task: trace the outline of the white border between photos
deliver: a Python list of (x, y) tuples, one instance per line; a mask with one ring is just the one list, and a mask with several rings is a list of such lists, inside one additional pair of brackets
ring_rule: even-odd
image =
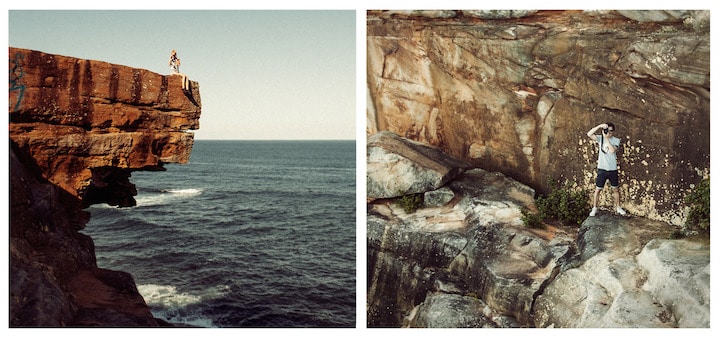
[[(708, 336), (718, 323), (710, 329), (677, 330), (661, 330), (609, 331), (590, 329), (563, 330), (523, 329), (495, 329), (483, 332), (473, 329), (434, 329), (430, 330), (366, 329), (366, 268), (366, 189), (365, 185), (366, 159), (366, 114), (367, 110), (366, 53), (366, 10), (371, 9), (460, 9), (484, 8), (495, 9), (583, 9), (593, 4), (600, 9), (702, 9), (709, 8), (709, 1), (629, 1), (609, 0), (602, 3), (584, 3), (580, 5), (572, 1), (516, 1), (512, 3), (498, 3), (486, 4), (481, 1), (432, 1), (420, 0), (411, 2), (394, 0), (384, 1), (312, 1), (298, 2), (270, 0), (238, 4), (227, 1), (209, 0), (186, 3), (166, 1), (130, 1), (118, 2), (65, 1), (61, 2), (39, 1), (26, 1), (7, 4), (2, 17), (4, 29), (7, 30), (8, 9), (229, 9), (344, 9), (356, 11), (356, 185), (356, 259), (356, 329), (218, 329), (210, 331), (196, 331), (201, 329), (171, 329), (176, 337), (203, 335), (260, 337), (279, 334), (289, 334), (300, 337), (329, 337), (348, 336), (357, 337), (374, 336), (389, 337), (393, 336), (434, 337), (450, 334), (457, 336), (474, 336), (488, 334), (495, 336), (510, 336), (523, 335), (546, 336), (626, 334), (651, 333), (657, 336), (667, 336), (683, 334)], [(31, 336), (52, 335), (94, 336), (100, 333), (94, 329), (7, 329), (10, 333)], [(101, 334), (119, 335), (134, 334), (166, 334), (158, 331), (164, 329), (104, 329)], [(0, 169), (4, 177), (8, 178), (8, 131), (4, 127), (1, 148), (3, 152)], [(717, 24), (712, 23), (711, 55), (713, 61), (719, 34)], [(3, 267), (7, 268), (9, 248), (7, 237), (3, 237), (2, 257)], [(8, 304), (8, 278), (2, 278), (3, 293), (1, 297), (4, 304)], [(718, 181), (712, 182), (712, 203), (717, 202)], [(7, 305), (2, 310), (2, 326), (8, 328)], [(716, 66), (712, 65), (711, 82), (716, 83)], [(1, 187), (3, 196), (8, 196), (9, 189), (6, 183)], [(711, 134), (712, 147), (718, 144), (718, 135)], [(711, 114), (711, 127), (717, 125), (718, 118)], [(714, 292), (712, 303), (719, 304), (718, 292)], [(718, 312), (712, 305), (711, 318), (718, 318)], [(2, 214), (7, 219), (7, 204), (2, 204)], [(713, 268), (718, 265), (719, 257), (712, 257)], [(717, 4), (711, 6), (713, 20)], [(717, 98), (713, 95), (712, 112)], [(712, 168), (716, 158), (712, 155)], [(718, 270), (712, 268), (712, 276)], [(7, 40), (7, 31), (2, 37)], [(8, 123), (6, 114), (3, 119)]]

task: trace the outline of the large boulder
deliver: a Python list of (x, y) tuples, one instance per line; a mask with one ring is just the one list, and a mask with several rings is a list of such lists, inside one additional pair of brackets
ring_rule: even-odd
[[(475, 169), (464, 172), (446, 185), (457, 196), (444, 205), (421, 208), (413, 213), (406, 213), (403, 208), (387, 201), (377, 201), (369, 204), (368, 225), (369, 326), (399, 326), (407, 319), (411, 326), (446, 327), (457, 324), (463, 326), (529, 326), (529, 314), (535, 296), (571, 255), (574, 239), (571, 233), (556, 229), (551, 231), (528, 229), (523, 226), (521, 209), (533, 208), (533, 190), (501, 174)], [(488, 318), (468, 319), (454, 319), (438, 315), (440, 304), (456, 304), (453, 311), (477, 311), (481, 303), (487, 304), (481, 312)], [(471, 298), (438, 296), (440, 293), (457, 294)], [(465, 313), (464, 317), (471, 318), (476, 315)], [(416, 311), (411, 311), (423, 303)]]
[(468, 165), (464, 162), (454, 158), (433, 147), (409, 140), (390, 132), (382, 132), (369, 137), (367, 145), (367, 196), (372, 199), (379, 198), (388, 198), (424, 192), (437, 189), (452, 179), (464, 170)]
[(578, 240), (579, 252), (578, 259), (552, 281), (536, 301), (534, 308), (535, 326), (543, 327), (709, 327), (709, 294), (710, 290), (709, 265), (710, 256), (708, 245), (684, 240), (666, 240), (671, 231), (669, 224), (641, 218), (625, 218), (606, 214), (589, 218), (582, 224)]

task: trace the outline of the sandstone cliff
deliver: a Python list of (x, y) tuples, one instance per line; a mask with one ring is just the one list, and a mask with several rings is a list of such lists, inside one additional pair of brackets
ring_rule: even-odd
[(129, 274), (97, 268), (92, 239), (78, 232), (86, 225), (89, 215), (81, 209), (96, 202), (128, 207), (134, 205), (135, 186), (129, 180), (131, 172), (137, 170), (163, 170), (164, 163), (187, 163), (193, 144), (193, 134), (187, 131), (198, 129), (201, 109), (198, 83), (191, 81), (190, 91), (182, 90), (180, 76), (166, 76), (148, 71), (92, 60), (87, 60), (10, 47), (9, 52), (10, 90), (9, 94), (10, 178), (10, 301), (10, 326), (157, 326), (163, 324), (153, 317)]
[[(683, 199), (693, 186), (710, 173), (710, 52), (709, 11), (369, 11), (367, 19), (367, 81), (368, 89), (367, 132), (371, 134), (385, 130), (438, 147), (475, 167), (501, 172), (544, 192), (549, 179), (568, 179), (583, 188), (592, 188), (597, 148), (585, 133), (600, 123), (615, 122), (621, 143), (620, 167), (623, 206), (633, 214), (680, 225), (685, 217)], [(604, 204), (612, 204), (607, 195)]]
[[(676, 227), (667, 223), (640, 217), (625, 217), (603, 213), (587, 219), (580, 228), (560, 226), (541, 229), (524, 228), (521, 210), (534, 208), (534, 190), (500, 173), (476, 169), (467, 170), (451, 177), (440, 189), (430, 184), (448, 169), (443, 166), (428, 166), (427, 149), (393, 146), (398, 142), (384, 132), (374, 135), (368, 145), (369, 161), (372, 153), (384, 152), (386, 161), (374, 163), (376, 170), (369, 174), (369, 181), (383, 182), (398, 180), (405, 185), (435, 189), (424, 193), (424, 206), (410, 213), (400, 204), (388, 199), (377, 199), (369, 203), (367, 211), (368, 325), (372, 327), (643, 327), (710, 327), (710, 246), (707, 238), (667, 239)], [(438, 170), (437, 174), (415, 175), (415, 182), (395, 167), (411, 168), (424, 167), (427, 171)], [(460, 163), (456, 159), (434, 152), (435, 163)], [(380, 145), (382, 139), (390, 145)]]

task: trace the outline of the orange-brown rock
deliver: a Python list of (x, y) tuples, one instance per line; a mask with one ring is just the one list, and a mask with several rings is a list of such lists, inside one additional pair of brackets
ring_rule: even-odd
[(187, 163), (192, 149), (194, 135), (187, 131), (198, 129), (201, 109), (198, 84), (192, 80), (190, 90), (182, 90), (180, 76), (166, 76), (145, 70), (91, 60), (87, 60), (10, 47), (9, 52), (10, 88), (9, 97), (10, 181), (10, 326), (16, 327), (103, 326), (158, 326), (167, 324), (153, 317), (129, 273), (97, 268), (93, 240), (81, 232), (90, 216), (82, 209), (89, 204), (104, 202), (120, 206), (134, 206), (135, 187), (128, 179), (134, 170), (163, 170), (164, 163)]
[(113, 197), (111, 191), (97, 192), (110, 184), (101, 180), (108, 175), (108, 168), (125, 173), (138, 169), (159, 168), (164, 163), (187, 163), (193, 145), (193, 134), (186, 131), (199, 128), (200, 98), (197, 82), (191, 81), (191, 89), (187, 92), (181, 89), (181, 76), (166, 76), (148, 71), (99, 61), (81, 59), (22, 49), (10, 48), (9, 62), (10, 76), (9, 110), (10, 116), (10, 138), (21, 150), (30, 154), (40, 167), (45, 178), (82, 200), (91, 192), (93, 198), (89, 203), (98, 201), (124, 205), (133, 204), (122, 191), (117, 191), (121, 198)]

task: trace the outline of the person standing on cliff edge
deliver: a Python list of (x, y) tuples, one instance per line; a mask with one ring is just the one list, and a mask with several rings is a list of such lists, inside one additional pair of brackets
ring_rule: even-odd
[(176, 50), (173, 49), (170, 56), (169, 63), (168, 63), (172, 72), (175, 74), (179, 74), (180, 59), (178, 58)]
[[(598, 210), (597, 205), (599, 194), (604, 187), (607, 180), (610, 182), (614, 198), (616, 212), (621, 215), (625, 215), (626, 211), (620, 207), (620, 199), (618, 177), (617, 152), (620, 146), (620, 139), (613, 136), (615, 129), (615, 125), (609, 122), (597, 126), (588, 131), (587, 135), (599, 144), (599, 149), (597, 169), (596, 187), (593, 199), (593, 206), (589, 216), (595, 216)], [(597, 129), (603, 129), (602, 135), (596, 135)]]
[(173, 72), (173, 75), (177, 74), (183, 76), (182, 81), (182, 89), (184, 90), (188, 90), (189, 86), (187, 76), (179, 72), (180, 63), (180, 59), (178, 58), (176, 50), (172, 49), (171, 52), (170, 58), (168, 63), (172, 72)]

